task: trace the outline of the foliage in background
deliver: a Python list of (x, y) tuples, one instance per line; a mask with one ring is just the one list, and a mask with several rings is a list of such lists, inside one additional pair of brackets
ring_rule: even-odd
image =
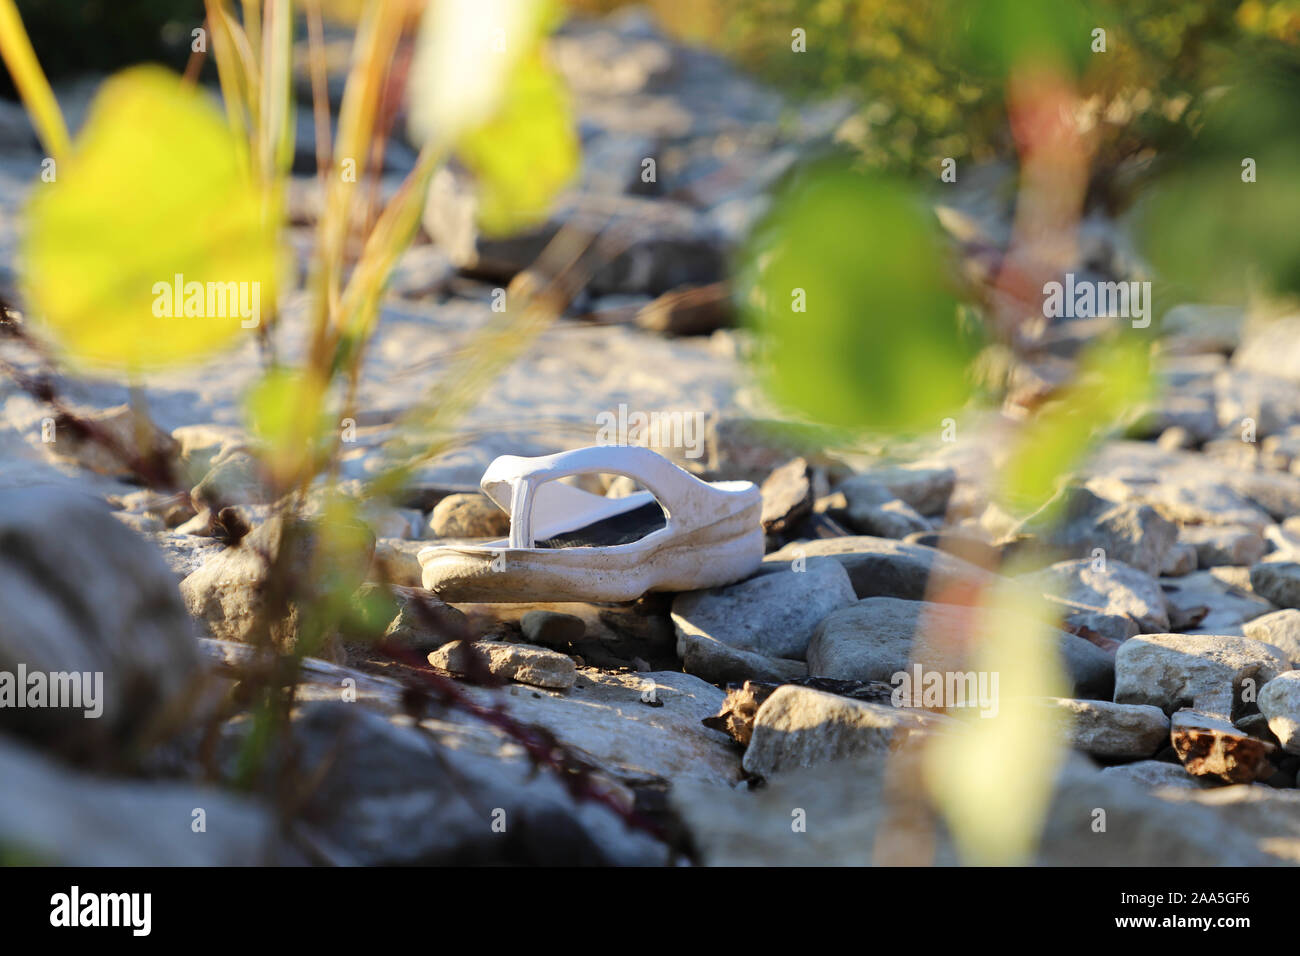
[(1157, 271), (1182, 300), (1238, 304), (1268, 295), (1300, 295), (1300, 187), (1300, 49), (1284, 46), (1240, 62), (1208, 104), (1197, 136), (1156, 177), (1152, 191), (1137, 204), (1137, 224), (1141, 245)]
[[(1101, 168), (1107, 168), (1148, 148), (1179, 144), (1197, 120), (1199, 99), (1221, 80), (1234, 57), (1294, 41), (1300, 18), (1292, 0), (1270, 3), (1211, 0), (1173, 4), (1165, 0), (1064, 0), (1028, 5), (1006, 0), (972, 3), (959, 0), (718, 0), (727, 13), (722, 45), (770, 80), (810, 94), (855, 92), (864, 103), (850, 143), (871, 166), (934, 173), (943, 157), (985, 161), (1007, 155), (1010, 147), (1000, 80), (1012, 47), (1042, 46), (1045, 40), (1065, 47), (1102, 132)], [(806, 30), (809, 54), (791, 54), (788, 32), (796, 26)], [(1107, 30), (1107, 54), (1092, 54), (1090, 31), (1096, 26)]]
[[(746, 255), (749, 277), (745, 300), (748, 322), (759, 332), (758, 367), (773, 397), (786, 408), (819, 421), (874, 434), (931, 431), (932, 436), (959, 425), (976, 394), (970, 380), (974, 350), (931, 209), (922, 200), (926, 179), (885, 178), (827, 165), (798, 174), (782, 195)], [(1029, 702), (1029, 695), (1063, 693), (1066, 685), (1049, 613), (1014, 590), (991, 587), (971, 595), (930, 597), (973, 605), (963, 630), (952, 642), (958, 656), (940, 667), (999, 672), (1001, 709), (996, 716), (966, 721), (963, 729), (924, 744), (925, 782), (968, 862), (1021, 863), (1031, 857), (1050, 799), (1060, 743)], [(1015, 151), (1021, 162), (1019, 209), (1035, 213), (1019, 220), (1003, 262), (1014, 262), (1022, 248), (1074, 232), (1081, 210), (1087, 168), (1062, 158), (1081, 144), (1060, 112), (1081, 103), (1086, 61), (1072, 39), (1086, 22), (1027, 0), (989, 0), (936, 19), (938, 4), (886, 5), (896, 14), (920, 17), (915, 27), (945, 52), (930, 46), (922, 56), (937, 84), (958, 76), (982, 91), (966, 105), (978, 111), (983, 96), (996, 114), (1017, 116)], [(1113, 431), (1148, 391), (1150, 339), (1097, 342), (1080, 363), (1078, 379), (992, 450), (995, 495), (1012, 512), (1031, 510), (1049, 499), (1094, 443)], [(875, 22), (851, 20), (882, 5), (824, 2), (813, 11), (850, 43), (877, 44), (889, 38)], [(989, 775), (978, 769), (1008, 753), (1027, 755), (1015, 774)], [(936, 100), (931, 133), (969, 120), (963, 107), (946, 114)], [(1042, 306), (1031, 297), (1012, 306), (1011, 327)], [(763, 21), (770, 44), (778, 18), (769, 9)], [(929, 628), (922, 622), (913, 647), (925, 645)], [(912, 154), (916, 126), (899, 149)], [(903, 56), (904, 43), (885, 59)], [(1059, 196), (1078, 197), (1061, 206)]]
[(757, 234), (744, 258), (752, 265), (746, 295), (749, 316), (768, 354), (759, 367), (770, 392), (781, 402), (816, 421), (838, 427), (866, 426), (888, 432), (927, 431), (964, 404), (971, 392), (967, 370), (977, 350), (973, 334), (960, 326), (956, 297), (945, 269), (943, 244), (937, 225), (924, 202), (901, 182), (859, 174), (835, 163), (804, 171), (779, 199), (775, 211)]

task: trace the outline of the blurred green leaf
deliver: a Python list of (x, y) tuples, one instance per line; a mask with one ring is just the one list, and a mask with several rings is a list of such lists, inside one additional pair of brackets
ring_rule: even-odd
[(1121, 424), (1124, 415), (1141, 406), (1150, 396), (1153, 386), (1149, 355), (1150, 342), (1132, 335), (1094, 343), (1081, 360), (1078, 376), (1055, 401), (1041, 409), (1037, 416), (1026, 424), (1001, 473), (1005, 498), (1014, 509), (1034, 509), (1051, 498), (1063, 476), (1076, 467), (1096, 440)]
[[(250, 331), (260, 315), (244, 317), (239, 298), (267, 309), (275, 300), (279, 258), (277, 226), (263, 220), (261, 196), (250, 179), (228, 126), (206, 96), (161, 68), (141, 66), (105, 82), (71, 155), (59, 167), (56, 181), (35, 187), (27, 211), (25, 291), (33, 313), (47, 323), (70, 358), (83, 363), (135, 370), (200, 358)], [(202, 310), (196, 315), (189, 309), (194, 282), (204, 286)], [(183, 304), (170, 293), (182, 276)]]
[(507, 86), (501, 109), (489, 120), (461, 139), (457, 151), (462, 162), (476, 175), (479, 224), (485, 233), (499, 235), (514, 232), (544, 219), (556, 194), (576, 176), (581, 155), (568, 95), (559, 77), (549, 69), (539, 50), (518, 61)]
[(1054, 0), (1050, 3), (1032, 0), (949, 0), (939, 14), (951, 29), (946, 33), (959, 60), (971, 75), (1004, 78), (1016, 67), (1048, 63), (1082, 72), (1091, 56), (1092, 30), (1109, 26), (1100, 12), (1090, 12), (1089, 5), (1077, 0)]
[(264, 449), (263, 456), (277, 486), (284, 488), (311, 471), (324, 450), (324, 439), (332, 427), (324, 409), (325, 387), (319, 376), (308, 370), (278, 368), (268, 372), (254, 387), (246, 399), (246, 415), (251, 433), (258, 438)]
[[(1235, 70), (1230, 83), (1207, 107), (1196, 140), (1168, 162), (1169, 173), (1159, 179), (1140, 206), (1137, 218), (1139, 243), (1157, 271), (1186, 299), (1235, 304), (1257, 293), (1300, 293), (1300, 187), (1300, 140), (1294, 118), (1300, 111), (1300, 55), (1290, 54), (1262, 57)], [(1253, 162), (1253, 182), (1244, 181), (1246, 159)]]
[[(965, 862), (982, 865), (1024, 864), (1032, 854), (1050, 803), (1056, 771), (1063, 755), (1056, 728), (1044, 719), (1041, 696), (1067, 696), (1069, 691), (1050, 621), (1053, 616), (1044, 597), (1008, 582), (986, 592), (971, 632), (980, 635), (966, 669), (997, 676), (997, 712), (993, 716), (957, 708), (950, 713), (962, 721), (960, 729), (937, 735), (927, 749), (926, 778), (933, 798), (944, 814)], [(1006, 772), (990, 772), (990, 768), (1004, 764), (1013, 754), (1015, 765)]]
[(939, 429), (944, 418), (956, 415), (971, 394), (967, 368), (977, 345), (959, 324), (957, 299), (949, 292), (945, 255), (931, 211), (906, 187), (884, 178), (860, 175), (837, 165), (813, 170), (783, 194), (746, 255), (745, 314), (761, 336), (760, 374), (775, 400), (819, 422), (838, 427), (896, 431)]

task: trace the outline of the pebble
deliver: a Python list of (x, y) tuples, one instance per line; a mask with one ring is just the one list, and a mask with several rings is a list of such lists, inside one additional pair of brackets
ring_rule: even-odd
[(753, 678), (762, 680), (787, 679), (807, 673), (802, 662), (814, 631), (823, 618), (857, 599), (848, 575), (840, 563), (821, 557), (807, 561), (803, 570), (783, 570), (776, 568), (739, 583), (722, 588), (683, 593), (673, 601), (672, 616), (677, 632), (677, 649), (686, 671), (716, 682)]
[[(808, 646), (807, 658), (810, 675), (843, 679), (890, 682), (895, 673), (910, 671), (914, 663), (938, 671), (964, 670), (963, 662), (954, 649), (965, 645), (971, 610), (960, 606), (879, 597), (862, 600), (827, 616), (818, 626)], [(1067, 675), (1079, 696), (1110, 696), (1114, 674), (1111, 656), (1088, 641), (1041, 623), (1019, 620), (1002, 626), (1041, 627), (1044, 640), (1053, 641), (1062, 653)]]
[(509, 533), (509, 516), (485, 495), (469, 493), (448, 495), (435, 506), (429, 520), (429, 529), (435, 537), (455, 539), (486, 538), (503, 537)]
[(1040, 699), (1046, 716), (1058, 727), (1062, 739), (1067, 745), (1098, 757), (1109, 758), (1150, 757), (1168, 742), (1170, 720), (1159, 708), (1147, 705), (1118, 704), (1107, 701), (1081, 700), (1048, 697)]
[(1245, 678), (1253, 679), (1257, 688), (1289, 668), (1289, 661), (1280, 649), (1250, 638), (1218, 635), (1184, 634), (1149, 634), (1132, 638), (1121, 645), (1115, 656), (1115, 698), (1116, 703), (1153, 705), (1168, 713), (1187, 705), (1226, 716), (1233, 712), (1236, 696)]
[(744, 769), (750, 774), (765, 776), (863, 755), (881, 757), (900, 745), (913, 733), (924, 733), (939, 727), (946, 719), (937, 715), (856, 700), (804, 687), (786, 685), (778, 688), (758, 709), (750, 741), (743, 759)]
[(1300, 670), (1290, 670), (1278, 675), (1263, 686), (1259, 691), (1258, 704), (1261, 712), (1267, 719), (1269, 728), (1286, 751), (1293, 754), (1300, 754)]
[(576, 668), (572, 658), (546, 648), (529, 645), (490, 641), (476, 641), (468, 644), (458, 641), (438, 648), (428, 655), (429, 663), (436, 668), (462, 675), (473, 668), (472, 654), (479, 655), (489, 672), (495, 676), (545, 688), (566, 689), (574, 685), (576, 678)]
[(1292, 561), (1263, 561), (1252, 566), (1250, 570), (1250, 584), (1260, 596), (1283, 608), (1300, 608), (1300, 563)]

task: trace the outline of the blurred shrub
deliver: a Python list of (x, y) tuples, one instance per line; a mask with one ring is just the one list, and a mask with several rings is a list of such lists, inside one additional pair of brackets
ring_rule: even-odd
[[(126, 65), (149, 61), (183, 68), (190, 51), (191, 31), (204, 23), (203, 0), (18, 0), (17, 6), (46, 74), (52, 79), (84, 72), (109, 72)], [(0, 95), (13, 98), (15, 93), (7, 71), (0, 70)]]
[[(870, 165), (909, 171), (935, 170), (942, 157), (982, 160), (1010, 153), (1001, 85), (1006, 58), (1055, 46), (1076, 73), (1100, 133), (1098, 164), (1103, 168), (1149, 148), (1180, 144), (1198, 121), (1201, 98), (1220, 81), (1234, 59), (1295, 41), (1299, 6), (1292, 0), (1264, 4), (1261, 0), (1198, 0), (1173, 5), (1165, 0), (1056, 0), (1049, 4), (1025, 4), (1002, 0), (971, 3), (960, 0), (717, 0), (726, 13), (722, 45), (766, 78), (799, 91), (821, 94), (849, 91), (862, 98), (862, 111), (845, 132), (849, 141)], [(808, 53), (792, 53), (790, 32), (797, 27), (806, 31)], [(1092, 29), (1106, 29), (1106, 54), (1092, 53)]]

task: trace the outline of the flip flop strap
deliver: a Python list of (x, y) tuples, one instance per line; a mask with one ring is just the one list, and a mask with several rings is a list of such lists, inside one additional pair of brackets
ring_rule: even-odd
[(642, 483), (662, 506), (670, 522), (689, 527), (708, 520), (710, 507), (715, 504), (715, 490), (652, 450), (637, 446), (594, 446), (536, 458), (503, 456), (493, 461), (483, 476), (481, 487), (496, 502), (506, 508), (503, 485), (510, 488), (508, 507), (511, 517), (510, 548), (533, 548), (532, 513), (538, 485), (573, 475), (608, 473), (625, 475)]

